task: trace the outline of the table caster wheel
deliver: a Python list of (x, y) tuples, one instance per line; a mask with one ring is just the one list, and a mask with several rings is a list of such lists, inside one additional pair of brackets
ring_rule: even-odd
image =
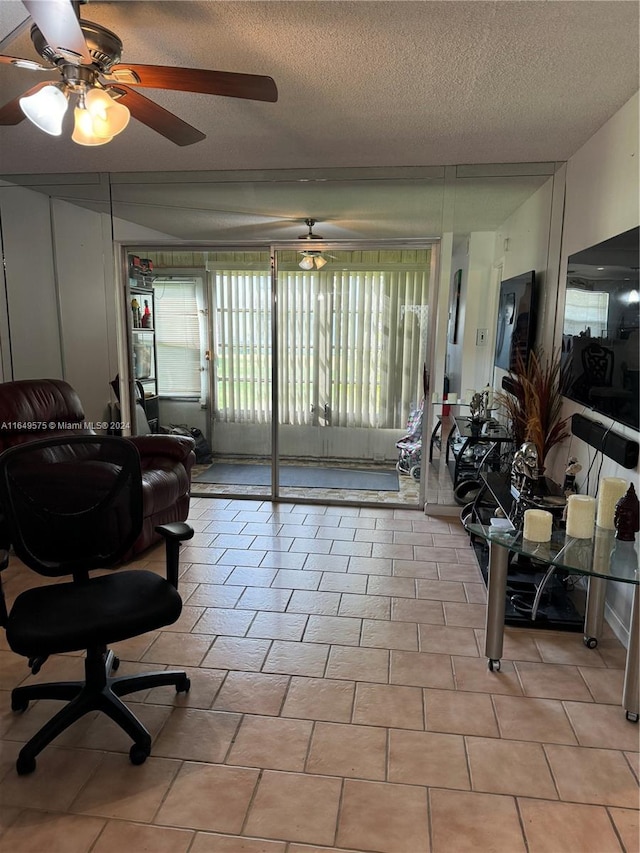
[(592, 649), (596, 648), (598, 644), (597, 638), (593, 637), (586, 637), (582, 638), (584, 643), (587, 648)]
[(145, 762), (150, 753), (150, 747), (134, 743), (130, 749), (129, 754), (130, 762), (135, 765), (140, 765)]
[(638, 723), (640, 714), (627, 711), (626, 714), (626, 719), (631, 722)]
[(489, 659), (488, 663), (488, 667), (490, 671), (500, 671), (501, 666), (500, 661), (500, 660)]
[(36, 766), (36, 759), (30, 756), (26, 757), (19, 756), (16, 762), (16, 768), (18, 775), (27, 775), (31, 773), (35, 770)]

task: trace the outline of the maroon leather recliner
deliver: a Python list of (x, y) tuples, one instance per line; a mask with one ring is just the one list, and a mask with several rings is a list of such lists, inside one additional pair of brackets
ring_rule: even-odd
[[(68, 434), (90, 434), (94, 432), (91, 425), (87, 423), (81, 402), (77, 393), (67, 382), (55, 379), (38, 379), (0, 383), (0, 452), (17, 444)], [(195, 461), (194, 441), (189, 437), (157, 434), (131, 437), (141, 456), (143, 491), (143, 528), (130, 553), (129, 558), (143, 551), (162, 537), (154, 531), (157, 525), (186, 520), (189, 509), (191, 469)]]

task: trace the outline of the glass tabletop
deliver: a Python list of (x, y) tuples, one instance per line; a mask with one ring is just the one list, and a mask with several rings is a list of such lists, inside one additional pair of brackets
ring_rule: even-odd
[(538, 543), (523, 538), (522, 531), (513, 529), (507, 530), (494, 528), (489, 525), (467, 523), (464, 528), (471, 534), (502, 546), (514, 552), (569, 571), (573, 574), (593, 576), (635, 584), (640, 584), (637, 546), (632, 542), (621, 542), (615, 538), (615, 531), (598, 527), (594, 527), (594, 536), (590, 539), (577, 539), (567, 536), (565, 530), (554, 530), (550, 542)]

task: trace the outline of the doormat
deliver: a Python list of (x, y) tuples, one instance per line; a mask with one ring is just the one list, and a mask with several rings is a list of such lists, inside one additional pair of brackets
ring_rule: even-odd
[[(359, 469), (335, 468), (321, 468), (301, 466), (286, 466), (282, 465), (279, 472), (281, 486), (336, 489), (391, 491), (399, 491), (398, 475), (396, 470), (382, 471), (370, 471)], [(271, 467), (266, 465), (215, 463), (193, 478), (193, 482), (226, 485), (240, 485), (271, 486)]]

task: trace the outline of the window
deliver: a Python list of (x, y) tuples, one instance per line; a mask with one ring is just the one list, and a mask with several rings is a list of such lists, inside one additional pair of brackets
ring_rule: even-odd
[(201, 397), (201, 362), (202, 338), (200, 300), (201, 282), (198, 278), (180, 279), (157, 279), (154, 283), (154, 298), (159, 394), (163, 396), (180, 397)]
[(566, 300), (564, 326), (564, 335), (576, 336), (590, 328), (592, 337), (606, 337), (607, 333), (609, 306), (609, 294), (606, 292), (586, 290), (572, 287), (568, 287), (566, 293)]

